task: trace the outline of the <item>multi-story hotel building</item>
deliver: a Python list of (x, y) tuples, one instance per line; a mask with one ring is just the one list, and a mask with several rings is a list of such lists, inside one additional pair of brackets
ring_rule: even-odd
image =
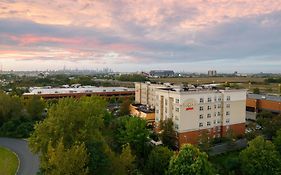
[(187, 143), (197, 144), (203, 131), (207, 131), (209, 133), (209, 137), (220, 137), (225, 136), (228, 130), (230, 130), (236, 135), (242, 135), (245, 133), (246, 101), (246, 90), (216, 90), (209, 88), (197, 88), (193, 87), (189, 88), (182, 88), (178, 86), (169, 87), (166, 85), (143, 83), (136, 83), (136, 103), (147, 104), (155, 108), (155, 119), (156, 127), (162, 121), (171, 118), (174, 124), (174, 127), (178, 134), (178, 140), (180, 145)]
[(148, 82), (142, 83), (139, 82), (135, 83), (135, 103), (140, 104), (146, 105), (150, 107), (151, 108), (155, 108), (156, 94), (156, 90), (160, 88), (171, 87), (172, 85), (168, 83), (160, 84), (155, 84)]

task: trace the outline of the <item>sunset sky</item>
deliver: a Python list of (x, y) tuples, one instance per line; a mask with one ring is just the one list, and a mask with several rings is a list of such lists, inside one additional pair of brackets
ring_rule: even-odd
[(172, 69), (176, 71), (205, 72), (209, 69), (215, 69), (221, 72), (270, 72), (281, 73), (281, 0), (139, 0), (0, 0), (0, 62), (5, 70), (50, 70), (62, 69), (64, 66), (69, 69), (93, 69), (107, 67), (111, 68), (115, 71), (147, 71), (153, 69)]

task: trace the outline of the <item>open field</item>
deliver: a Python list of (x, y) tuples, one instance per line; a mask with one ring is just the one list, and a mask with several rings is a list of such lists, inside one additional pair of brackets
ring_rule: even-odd
[(164, 82), (179, 83), (188, 83), (193, 84), (200, 83), (198, 84), (209, 83), (223, 83), (227, 82), (232, 83), (244, 83), (255, 82), (260, 83), (264, 82), (265, 78), (247, 77), (193, 77), (191, 78), (186, 77), (182, 78), (161, 78), (151, 79), (151, 81)]
[(19, 163), (16, 155), (7, 149), (3, 147), (0, 147), (0, 174), (3, 175), (15, 175), (17, 170), (18, 164)]
[(186, 77), (182, 78), (154, 78), (149, 80), (157, 82), (164, 82), (162, 83), (168, 82), (178, 84), (182, 84), (180, 83), (187, 84), (185, 83), (194, 84), (198, 84), (219, 83), (226, 83), (235, 84), (237, 88), (249, 89), (251, 92), (255, 88), (259, 88), (261, 93), (273, 93), (277, 94), (280, 93), (280, 87), (278, 83), (272, 83), (268, 84), (264, 82), (265, 78), (251, 77), (193, 77), (191, 78)]

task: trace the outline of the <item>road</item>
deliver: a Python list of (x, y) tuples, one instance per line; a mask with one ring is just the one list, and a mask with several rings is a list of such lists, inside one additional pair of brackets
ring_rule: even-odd
[(39, 160), (38, 156), (33, 154), (28, 148), (27, 141), (21, 139), (5, 138), (0, 138), (0, 146), (2, 146), (8, 148), (13, 151), (17, 154), (20, 160), (20, 165), (19, 170), (17, 175), (36, 175), (39, 169)]
[(216, 145), (212, 147), (211, 148), (209, 152), (209, 155), (216, 155), (230, 151), (238, 150), (243, 148), (247, 147), (247, 140), (245, 139), (241, 139), (237, 140), (234, 144), (233, 142), (233, 145), (229, 145), (228, 143), (224, 143), (217, 145)]

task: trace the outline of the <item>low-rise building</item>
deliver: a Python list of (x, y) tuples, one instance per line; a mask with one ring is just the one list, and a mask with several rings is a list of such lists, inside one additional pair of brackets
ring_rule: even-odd
[(28, 93), (24, 93), (23, 96), (25, 99), (35, 95), (35, 96), (39, 96), (43, 98), (44, 99), (55, 99), (68, 97), (79, 98), (83, 96), (90, 96), (94, 95), (108, 97), (116, 96), (117, 97), (131, 97), (135, 95), (135, 91), (133, 88), (119, 87), (104, 87), (86, 86), (77, 86), (66, 87), (66, 86), (63, 87), (53, 88), (49, 86), (41, 87), (31, 87)]
[(270, 95), (252, 94), (247, 94), (247, 101), (246, 103), (247, 111), (253, 112), (268, 111), (272, 112), (273, 113), (280, 114), (281, 112), (281, 96), (274, 95)]

